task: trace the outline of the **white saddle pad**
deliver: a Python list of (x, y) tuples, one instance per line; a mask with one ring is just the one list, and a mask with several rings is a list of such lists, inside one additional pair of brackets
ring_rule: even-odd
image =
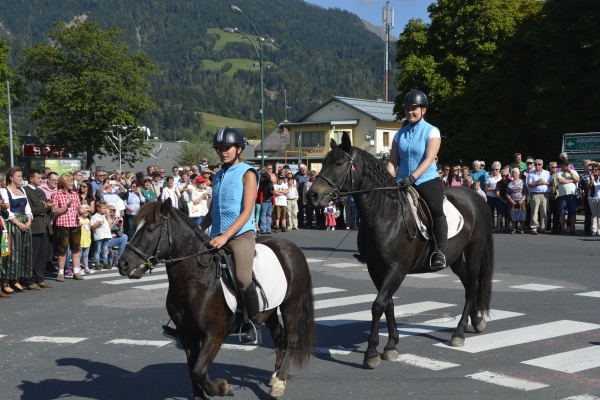
[[(264, 303), (262, 296), (258, 287), (257, 287), (260, 309), (263, 311), (278, 307), (282, 302), (287, 291), (287, 281), (281, 265), (275, 254), (268, 246), (256, 243), (256, 247), (253, 270), (256, 278), (264, 290), (267, 300), (267, 304)], [(225, 299), (230, 309), (235, 312), (237, 308), (237, 302), (236, 293), (234, 289), (230, 287), (220, 277)]]
[[(446, 217), (448, 226), (448, 237), (449, 239), (457, 235), (463, 227), (464, 223), (464, 218), (452, 203), (444, 196), (443, 207), (444, 213)], [(414, 204), (412, 196), (407, 196), (411, 206), (411, 210), (416, 221), (420, 232), (425, 239), (430, 239), (430, 233), (423, 222), (418, 216), (416, 205)]]

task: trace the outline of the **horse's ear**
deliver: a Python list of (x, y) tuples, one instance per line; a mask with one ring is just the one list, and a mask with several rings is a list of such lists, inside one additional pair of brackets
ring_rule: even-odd
[(347, 132), (344, 132), (342, 136), (342, 139), (341, 146), (346, 152), (350, 152), (352, 146), (349, 135)]
[(337, 145), (336, 141), (332, 138), (330, 141), (330, 148), (333, 149), (336, 147), (337, 147)]
[(166, 216), (164, 217), (168, 216), (171, 210), (172, 206), (172, 202), (171, 198), (166, 199), (168, 200), (163, 201), (163, 202), (160, 208), (161, 215)]

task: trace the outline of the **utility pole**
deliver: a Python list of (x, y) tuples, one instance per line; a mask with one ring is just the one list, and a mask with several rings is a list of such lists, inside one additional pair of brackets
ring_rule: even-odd
[(14, 158), (13, 139), (12, 124), (11, 107), (10, 88), (10, 84), (8, 80), (6, 82), (7, 87), (8, 107), (8, 116), (9, 132), (9, 136), (10, 158), (10, 166), (14, 168)]
[(385, 91), (384, 89), (385, 97), (385, 101), (388, 102), (389, 100), (389, 51), (390, 31), (394, 26), (394, 9), (392, 6), (391, 13), (391, 22), (390, 19), (389, 0), (387, 0), (386, 5), (383, 9), (383, 26), (386, 44), (385, 49)]

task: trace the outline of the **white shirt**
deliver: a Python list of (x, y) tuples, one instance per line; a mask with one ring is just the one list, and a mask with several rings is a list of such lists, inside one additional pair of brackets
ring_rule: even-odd
[(99, 226), (93, 230), (94, 239), (97, 240), (107, 239), (111, 239), (112, 237), (110, 229), (109, 223), (105, 214), (94, 213), (90, 220), (90, 225), (93, 225), (100, 221), (104, 222)]
[(168, 187), (164, 187), (161, 196), (161, 198), (163, 201), (168, 199), (169, 198), (171, 199), (173, 207), (178, 208), (178, 196), (179, 192), (175, 189), (169, 189)]
[[(277, 195), (275, 199), (275, 205), (278, 206), (287, 206), (287, 199), (286, 194), (282, 194), (284, 195)], [(287, 183), (282, 183), (284, 184), (274, 184), (274, 190), (276, 190), (283, 191), (288, 189), (288, 187)]]
[[(19, 199), (24, 198), (28, 201), (27, 202), (25, 209), (25, 214), (33, 218), (32, 212), (30, 206), (30, 205), (25, 194), (21, 192), (21, 195), (15, 195), (12, 191), (10, 196), (14, 199)], [(8, 188), (0, 188), (0, 194), (5, 201), (5, 202), (9, 203)], [(8, 212), (9, 213), (8, 220), (12, 220), (15, 216), (12, 211), (9, 207)]]

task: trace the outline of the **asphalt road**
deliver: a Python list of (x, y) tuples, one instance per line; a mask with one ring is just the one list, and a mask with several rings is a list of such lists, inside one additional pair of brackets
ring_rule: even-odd
[[(356, 231), (321, 231), (303, 230), (277, 234), (298, 242), (309, 261), (314, 284), (318, 330), (318, 348), (307, 368), (290, 374), (285, 397), (292, 399), (388, 399), (559, 399), (584, 400), (600, 398), (600, 278), (598, 258), (600, 239), (588, 237), (495, 234), (496, 266), (491, 318), (484, 333), (476, 335), (470, 327), (464, 348), (450, 348), (447, 344), (463, 306), (464, 291), (451, 271), (408, 277), (396, 295), (397, 317), (401, 334), (398, 362), (383, 361), (375, 371), (362, 368), (370, 317), (370, 305), (376, 293), (364, 267), (351, 256), (356, 250)], [(0, 301), (2, 320), (0, 327), (0, 399), (183, 399), (191, 397), (191, 386), (182, 349), (162, 335), (160, 327), (168, 319), (164, 304), (167, 282), (164, 267), (138, 281), (120, 277), (117, 271), (101, 271), (81, 281), (50, 282), (54, 288), (18, 294)], [(210, 370), (211, 378), (225, 377), (234, 388), (237, 399), (268, 399), (267, 384), (274, 364), (273, 346), (265, 327), (265, 344), (259, 348), (237, 346), (237, 337), (230, 337)], [(386, 342), (383, 323), (380, 350)]]

